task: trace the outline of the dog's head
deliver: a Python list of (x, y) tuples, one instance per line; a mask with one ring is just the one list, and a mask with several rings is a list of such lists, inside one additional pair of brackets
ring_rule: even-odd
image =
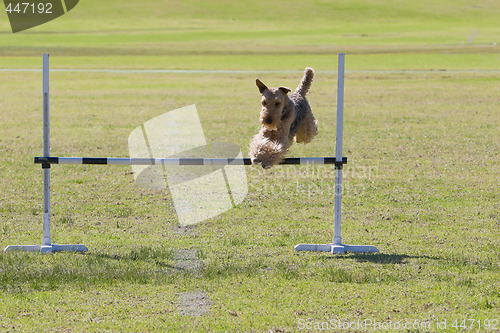
[(260, 114), (260, 120), (262, 124), (266, 127), (271, 130), (277, 129), (277, 126), (282, 117), (284, 110), (287, 105), (287, 95), (291, 90), (286, 87), (273, 88), (269, 88), (257, 78), (256, 83), (262, 96), (261, 102), (262, 104), (262, 108)]

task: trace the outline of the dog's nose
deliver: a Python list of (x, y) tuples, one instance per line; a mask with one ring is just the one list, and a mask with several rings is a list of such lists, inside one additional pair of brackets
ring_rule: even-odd
[(272, 123), (272, 119), (269, 117), (268, 116), (265, 120), (266, 125), (267, 124), (271, 124)]

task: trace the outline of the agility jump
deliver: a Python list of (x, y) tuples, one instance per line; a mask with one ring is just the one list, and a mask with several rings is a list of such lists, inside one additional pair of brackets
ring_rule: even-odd
[[(10, 245), (4, 251), (23, 251), (45, 253), (49, 253), (61, 251), (82, 252), (89, 251), (84, 244), (52, 244), (50, 229), (50, 169), (52, 164), (121, 165), (154, 165), (177, 166), (215, 165), (219, 166), (230, 165), (252, 165), (251, 158), (117, 158), (95, 157), (56, 157), (50, 156), (49, 90), (49, 55), (44, 53), (43, 58), (43, 157), (35, 157), (34, 162), (41, 165), (43, 170), (43, 212), (43, 236), (42, 243), (38, 245)], [(347, 252), (359, 252), (364, 253), (379, 252), (375, 246), (369, 245), (347, 245), (342, 243), (341, 232), (342, 167), (347, 163), (347, 158), (342, 156), (343, 115), (344, 95), (344, 80), (345, 54), (339, 52), (338, 59), (337, 118), (336, 133), (336, 153), (334, 157), (314, 157), (286, 158), (280, 161), (280, 165), (326, 164), (335, 166), (334, 230), (334, 235), (332, 243), (322, 244), (299, 244), (295, 246), (295, 251), (316, 251), (340, 254)]]

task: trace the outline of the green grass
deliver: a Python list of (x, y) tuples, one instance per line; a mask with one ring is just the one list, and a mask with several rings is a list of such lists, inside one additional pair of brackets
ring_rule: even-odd
[[(68, 14), (46, 25), (18, 34), (0, 33), (0, 68), (9, 69), (0, 72), (0, 248), (12, 244), (39, 244), (42, 237), (42, 172), (32, 161), (42, 150), (41, 73), (9, 70), (15, 68), (41, 68), (40, 52), (51, 52), (51, 68), (298, 70), (310, 65), (318, 71), (308, 99), (319, 122), (319, 134), (309, 146), (293, 146), (290, 156), (320, 156), (333, 154), (335, 137), (336, 74), (336, 51), (347, 51), (347, 71), (375, 70), (400, 72), (348, 72), (346, 79), (344, 150), (350, 161), (344, 170), (343, 233), (345, 243), (376, 245), (382, 253), (337, 255), (293, 252), (295, 243), (330, 242), (333, 232), (334, 171), (327, 166), (305, 167), (246, 168), (250, 193), (240, 206), (192, 228), (178, 228), (170, 193), (136, 187), (129, 167), (55, 166), (51, 169), (53, 242), (86, 244), (90, 250), (87, 254), (54, 254), (0, 253), (0, 330), (5, 331), (206, 331), (229, 332), (299, 331), (299, 321), (360, 320), (427, 322), (448, 321), (447, 331), (456, 331), (450, 324), (457, 319), (497, 319), (500, 310), (499, 157), (498, 73), (500, 64), (495, 38), (499, 35), (497, 1), (482, 1), (471, 6), (466, 1), (421, 2), (315, 1), (282, 4), (292, 21), (275, 20), (279, 6), (271, 10), (262, 2), (148, 2), (140, 5), (122, 0), (119, 11), (113, 3), (86, 0)], [(258, 129), (259, 100), (254, 74), (197, 74), (51, 72), (51, 154), (65, 156), (128, 156), (127, 137), (134, 128), (153, 117), (182, 106), (196, 104), (208, 142), (226, 141), (238, 144), (246, 156), (248, 143)], [(301, 74), (259, 74), (267, 84), (295, 87)], [(184, 304), (184, 292), (208, 296), (201, 304)], [(198, 316), (184, 315), (192, 306), (209, 309)], [(6, 20), (0, 19), (0, 29), (9, 30)], [(308, 23), (299, 30), (298, 19)], [(477, 35), (470, 44), (469, 37), (478, 29)]]
[[(314, 1), (286, 3), (271, 9), (266, 1), (227, 1), (207, 2), (196, 0), (179, 2), (175, 1), (121, 2), (118, 8), (116, 4), (92, 0), (81, 1), (75, 10), (58, 19), (31, 30), (15, 34), (0, 34), (0, 55), (4, 56), (1, 67), (39, 68), (39, 54), (49, 51), (58, 58), (53, 67), (101, 68), (264, 69), (302, 69), (305, 63), (320, 69), (335, 69), (334, 53), (345, 52), (354, 55), (351, 60), (351, 69), (498, 69), (498, 38), (500, 31), (497, 20), (500, 7), (496, 1), (483, 1), (472, 4), (466, 1), (422, 1), (417, 4), (410, 1)], [(0, 29), (8, 33), (9, 29), (6, 14), (0, 14), (5, 18), (0, 21)]]

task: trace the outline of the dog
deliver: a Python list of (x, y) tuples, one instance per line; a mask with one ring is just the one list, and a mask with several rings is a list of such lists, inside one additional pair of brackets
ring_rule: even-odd
[(261, 164), (264, 169), (268, 169), (281, 162), (294, 141), (298, 143), (309, 143), (317, 134), (317, 122), (313, 114), (309, 103), (306, 97), (312, 83), (314, 76), (314, 72), (312, 68), (306, 68), (302, 79), (296, 90), (292, 94), (288, 95), (291, 91), (288, 87), (269, 88), (257, 78), (256, 84), (262, 96), (261, 102), (262, 106), (260, 113), (261, 128), (258, 134), (254, 136), (250, 143), (250, 156), (252, 164)]

